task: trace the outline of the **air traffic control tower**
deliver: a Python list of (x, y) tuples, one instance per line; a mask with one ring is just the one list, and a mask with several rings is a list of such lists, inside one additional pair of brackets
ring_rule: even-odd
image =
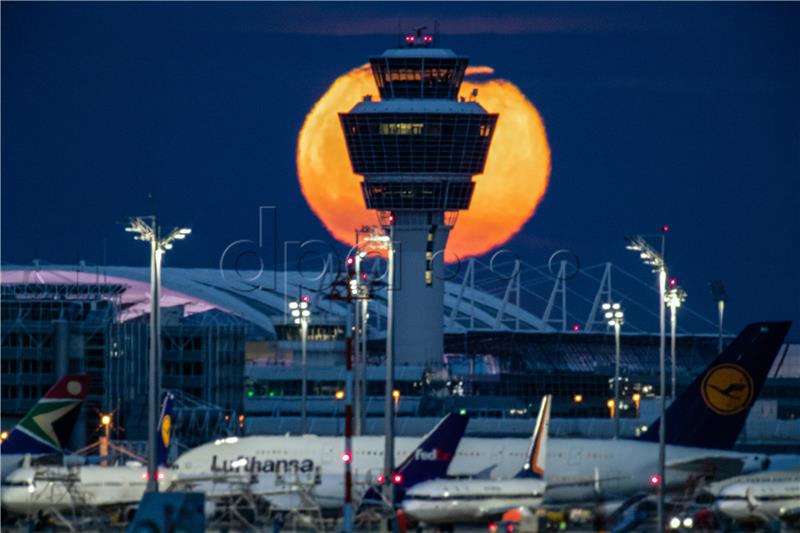
[(420, 32), (405, 37), (405, 47), (388, 50), (379, 56), (370, 58), (371, 67), (380, 95), (380, 102), (366, 97), (349, 112), (339, 114), (354, 172), (363, 176), (362, 189), (366, 207), (377, 211), (381, 225), (389, 232), (395, 247), (395, 289), (392, 293), (394, 322), (394, 356), (397, 365), (440, 365), (443, 360), (443, 298), (444, 294), (443, 263), (445, 245), (460, 210), (468, 209), (475, 186), (472, 176), (483, 172), (498, 115), (489, 113), (477, 103), (458, 97), (469, 59), (446, 49), (433, 47), (433, 37)]

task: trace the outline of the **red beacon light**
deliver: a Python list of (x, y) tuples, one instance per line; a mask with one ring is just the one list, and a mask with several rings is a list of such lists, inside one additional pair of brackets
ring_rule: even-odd
[(398, 473), (395, 473), (392, 477), (392, 481), (395, 485), (399, 485), (403, 482), (403, 478), (402, 474)]
[(405, 38), (406, 42), (413, 42), (414, 40), (414, 36), (412, 35), (406, 35)]
[(656, 486), (660, 485), (661, 481), (661, 477), (659, 475), (655, 474), (650, 476), (649, 481), (650, 485), (652, 486)]
[(376, 479), (377, 482), (381, 484), (385, 482), (386, 479), (384, 475), (383, 474), (379, 474)]
[(348, 265), (352, 265), (354, 262), (354, 258), (352, 257), (348, 257), (346, 260), (346, 264)]
[(351, 459), (352, 461), (352, 456), (350, 452), (344, 452), (341, 457), (342, 461), (345, 463), (350, 463)]
[(677, 280), (675, 278), (671, 278), (669, 281), (669, 285), (672, 287), (676, 286), (677, 284)]
[(310, 299), (311, 298), (307, 295), (303, 295), (302, 297), (302, 301), (308, 303)]
[(667, 233), (669, 230), (669, 226), (667, 225), (663, 225), (662, 228), (662, 232)]
[(581, 328), (580, 327), (578, 324), (574, 324), (572, 328), (574, 332), (576, 332), (580, 331)]
[(433, 40), (431, 36), (424, 36), (423, 39), (424, 42), (432, 42), (432, 40)]

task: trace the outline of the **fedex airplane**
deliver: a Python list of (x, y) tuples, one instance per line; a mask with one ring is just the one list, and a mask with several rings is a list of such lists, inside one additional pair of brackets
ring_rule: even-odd
[[(769, 459), (763, 455), (731, 451), (760, 392), (789, 327), (790, 322), (763, 322), (748, 325), (739, 335), (691, 384), (668, 408), (666, 414), (666, 489), (679, 489), (692, 477), (704, 476), (718, 479), (762, 470)], [(545, 503), (559, 504), (592, 501), (599, 496), (608, 499), (623, 499), (639, 491), (652, 489), (651, 482), (662, 482), (652, 478), (657, 471), (658, 425), (656, 420), (642, 439), (551, 439), (548, 447)], [(240, 462), (242, 471), (303, 473), (319, 471), (323, 473), (341, 471), (342, 437), (298, 436), (257, 436), (223, 439), (200, 446), (183, 454), (175, 463), (181, 474), (209, 475), (235, 471), (234, 462)], [(528, 455), (530, 439), (511, 438), (497, 439), (464, 437), (448, 470), (449, 476), (470, 477), (489, 472), (492, 479), (506, 479), (514, 476)], [(354, 436), (352, 467), (357, 478), (372, 479), (383, 472), (383, 436)], [(396, 438), (396, 463), (409, 455), (419, 442), (417, 438)]]
[(543, 398), (539, 414), (535, 424), (528, 454), (524, 463), (513, 478), (503, 480), (437, 479), (419, 484), (409, 490), (402, 502), (403, 510), (410, 519), (428, 524), (472, 522), (499, 515), (513, 507), (535, 508), (541, 505), (544, 495), (546, 484), (544, 480), (550, 412), (552, 396), (548, 395)]
[(76, 423), (81, 406), (89, 391), (90, 377), (86, 375), (66, 375), (57, 381), (2, 441), (0, 448), (2, 479), (21, 465), (26, 455), (35, 458), (43, 455), (62, 454)]
[[(136, 461), (120, 466), (83, 465), (70, 467), (60, 466), (24, 466), (10, 473), (3, 483), (0, 498), (3, 508), (13, 513), (28, 515), (47, 510), (64, 510), (89, 505), (104, 508), (122, 508), (134, 510), (145, 491), (148, 478), (147, 468)], [(167, 394), (163, 403), (158, 432), (159, 437), (157, 455), (160, 466), (165, 466), (171, 437), (174, 396)], [(158, 471), (158, 478), (162, 485), (165, 476), (163, 471)]]

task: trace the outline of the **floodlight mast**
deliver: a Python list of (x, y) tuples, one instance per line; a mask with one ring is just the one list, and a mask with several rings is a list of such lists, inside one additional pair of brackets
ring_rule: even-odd
[(665, 414), (665, 391), (666, 387), (665, 356), (666, 347), (665, 328), (666, 287), (667, 269), (664, 257), (665, 243), (664, 233), (669, 229), (665, 225), (661, 235), (661, 252), (659, 253), (649, 245), (643, 237), (639, 235), (626, 237), (628, 244), (625, 249), (638, 252), (645, 265), (654, 267), (653, 272), (658, 274), (659, 309), (659, 385), (660, 389), (659, 412), (659, 446), (658, 463), (657, 508), (658, 531), (662, 532), (664, 528), (664, 517), (665, 495), (664, 491), (665, 479), (665, 435), (666, 431)]
[(160, 238), (160, 229), (157, 223), (156, 216), (134, 217), (129, 219), (125, 232), (136, 233), (134, 240), (146, 241), (150, 244), (151, 256), (150, 286), (151, 290), (150, 331), (150, 349), (148, 367), (148, 416), (147, 420), (148, 434), (148, 461), (147, 484), (146, 491), (151, 492), (158, 492), (158, 462), (156, 446), (156, 440), (158, 421), (158, 406), (160, 394), (160, 380), (159, 371), (161, 362), (160, 351), (160, 298), (161, 260), (164, 253), (173, 247), (173, 241), (185, 239), (191, 233), (191, 229), (186, 227), (176, 227), (164, 238)]
[(686, 292), (675, 283), (673, 278), (670, 282), (669, 296), (667, 305), (670, 309), (671, 343), (671, 399), (674, 401), (676, 397), (676, 340), (677, 318), (677, 311), (686, 298)]
[(615, 343), (615, 367), (614, 390), (614, 408), (613, 412), (614, 418), (614, 429), (615, 439), (619, 438), (620, 428), (619, 416), (620, 406), (619, 391), (620, 369), (620, 335), (621, 327), (624, 322), (624, 312), (619, 303), (614, 303), (608, 302), (601, 305), (604, 312), (604, 316), (607, 321), (608, 325), (614, 327)]

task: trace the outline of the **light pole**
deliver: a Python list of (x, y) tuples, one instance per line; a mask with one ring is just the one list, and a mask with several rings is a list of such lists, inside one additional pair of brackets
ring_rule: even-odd
[[(357, 232), (356, 252), (353, 257), (355, 269), (355, 282), (351, 288), (351, 292), (355, 299), (354, 312), (355, 323), (354, 332), (354, 356), (353, 360), (354, 372), (354, 395), (353, 399), (354, 413), (354, 435), (362, 435), (363, 429), (366, 390), (365, 375), (368, 300), (370, 296), (367, 284), (362, 282), (361, 264), (363, 259), (367, 256), (366, 252), (358, 248), (359, 233), (366, 232), (366, 228), (362, 228), (361, 232)], [(370, 244), (369, 234), (364, 242)]]
[(164, 238), (160, 238), (160, 231), (155, 215), (147, 217), (137, 217), (129, 219), (129, 225), (124, 229), (128, 232), (137, 233), (134, 239), (150, 243), (151, 257), (150, 287), (151, 291), (149, 371), (148, 380), (148, 463), (147, 492), (158, 492), (157, 476), (158, 462), (156, 446), (156, 437), (158, 422), (158, 405), (160, 394), (160, 382), (159, 378), (160, 362), (160, 295), (161, 261), (163, 254), (173, 247), (173, 242), (184, 238), (191, 233), (191, 228), (175, 228)]
[(712, 293), (712, 296), (718, 307), (718, 333), (719, 337), (718, 348), (720, 354), (723, 349), (723, 318), (726, 299), (727, 301), (726, 291), (724, 286), (721, 281), (711, 281), (709, 285)]
[(307, 425), (307, 340), (308, 324), (310, 320), (310, 300), (307, 295), (303, 295), (300, 300), (288, 302), (289, 308), (295, 324), (300, 326), (301, 338), (302, 373), (301, 394), (301, 433), (306, 434), (308, 430)]
[(608, 324), (614, 328), (615, 340), (615, 367), (614, 390), (614, 407), (613, 411), (614, 421), (614, 431), (615, 439), (619, 438), (619, 430), (620, 426), (619, 419), (620, 404), (619, 393), (620, 367), (620, 333), (621, 327), (624, 322), (624, 314), (619, 303), (603, 303), (602, 308), (605, 312), (604, 316), (607, 320)]
[(393, 226), (390, 226), (389, 239), (387, 243), (388, 256), (387, 277), (387, 297), (386, 350), (385, 403), (384, 419), (385, 423), (384, 480), (385, 495), (389, 505), (391, 530), (397, 532), (395, 510), (395, 493), (393, 484), (395, 480), (394, 469), (394, 364), (393, 342), (394, 274), (395, 253), (393, 237), (394, 237)]
[(677, 311), (681, 304), (686, 298), (686, 292), (678, 286), (674, 278), (669, 281), (670, 286), (667, 305), (669, 306), (670, 310), (671, 342), (671, 398), (674, 402), (676, 395), (676, 333)]
[[(666, 431), (665, 412), (665, 390), (666, 386), (665, 369), (665, 299), (667, 270), (664, 258), (665, 238), (662, 232), (661, 254), (653, 249), (642, 236), (625, 237), (629, 244), (625, 248), (640, 253), (640, 257), (646, 265), (654, 267), (654, 271), (658, 276), (659, 308), (659, 379), (660, 389), (659, 412), (659, 445), (658, 462), (657, 509), (658, 531), (664, 531), (665, 478), (665, 435)], [(664, 231), (668, 230), (665, 225)]]

